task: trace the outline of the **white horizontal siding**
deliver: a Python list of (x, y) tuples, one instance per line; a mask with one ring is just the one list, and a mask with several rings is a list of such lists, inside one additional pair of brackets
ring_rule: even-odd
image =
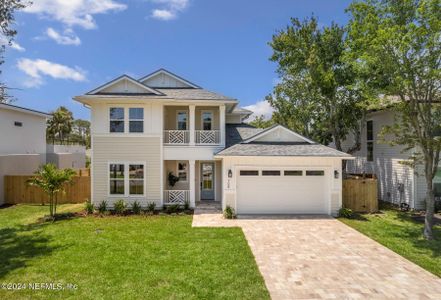
[(145, 206), (148, 202), (155, 201), (159, 206), (161, 203), (161, 153), (160, 137), (94, 137), (92, 146), (93, 152), (93, 170), (92, 174), (93, 178), (93, 202), (97, 204), (106, 199), (110, 205), (115, 199), (114, 197), (108, 197), (108, 162), (131, 162), (146, 162), (146, 195), (143, 197), (117, 197), (116, 199), (123, 199), (128, 202), (139, 201)]

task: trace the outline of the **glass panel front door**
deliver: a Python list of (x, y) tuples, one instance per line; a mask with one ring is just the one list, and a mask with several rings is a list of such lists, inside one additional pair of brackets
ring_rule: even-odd
[(201, 200), (214, 200), (214, 163), (201, 163), (201, 185), (200, 183), (201, 189)]

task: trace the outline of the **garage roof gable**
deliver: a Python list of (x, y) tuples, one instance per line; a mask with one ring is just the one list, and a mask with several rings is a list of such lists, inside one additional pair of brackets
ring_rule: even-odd
[(242, 142), (246, 144), (252, 142), (266, 142), (287, 143), (285, 142), (304, 143), (315, 144), (315, 142), (279, 124), (272, 126)]

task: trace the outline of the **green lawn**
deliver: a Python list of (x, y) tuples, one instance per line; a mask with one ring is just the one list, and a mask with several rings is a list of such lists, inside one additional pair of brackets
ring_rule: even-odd
[[(47, 212), (49, 208), (35, 205), (19, 205), (0, 209), (0, 283), (49, 283), (76, 284), (78, 289), (53, 291), (43, 290), (33, 291), (28, 289), (16, 291), (0, 289), (0, 299), (40, 298), (111, 299), (239, 299), (268, 299), (269, 295), (241, 229), (237, 228), (191, 228), (192, 216), (141, 216), (119, 217), (83, 217), (41, 224), (36, 221)], [(82, 205), (61, 205), (59, 211), (73, 211), (81, 209)]]
[(441, 226), (434, 226), (434, 235), (436, 240), (428, 241), (424, 239), (422, 234), (423, 228), (423, 224), (412, 220), (409, 213), (400, 212), (390, 209), (382, 209), (380, 214), (362, 214), (359, 218), (351, 219), (340, 218), (339, 220), (375, 240), (399, 254), (436, 275), (441, 277)]

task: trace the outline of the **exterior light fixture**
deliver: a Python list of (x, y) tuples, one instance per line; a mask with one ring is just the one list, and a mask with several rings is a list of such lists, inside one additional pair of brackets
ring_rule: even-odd
[(334, 178), (337, 179), (339, 178), (339, 172), (336, 170), (334, 170)]
[(232, 171), (230, 168), (228, 171), (228, 178), (232, 178), (233, 174), (232, 175)]

